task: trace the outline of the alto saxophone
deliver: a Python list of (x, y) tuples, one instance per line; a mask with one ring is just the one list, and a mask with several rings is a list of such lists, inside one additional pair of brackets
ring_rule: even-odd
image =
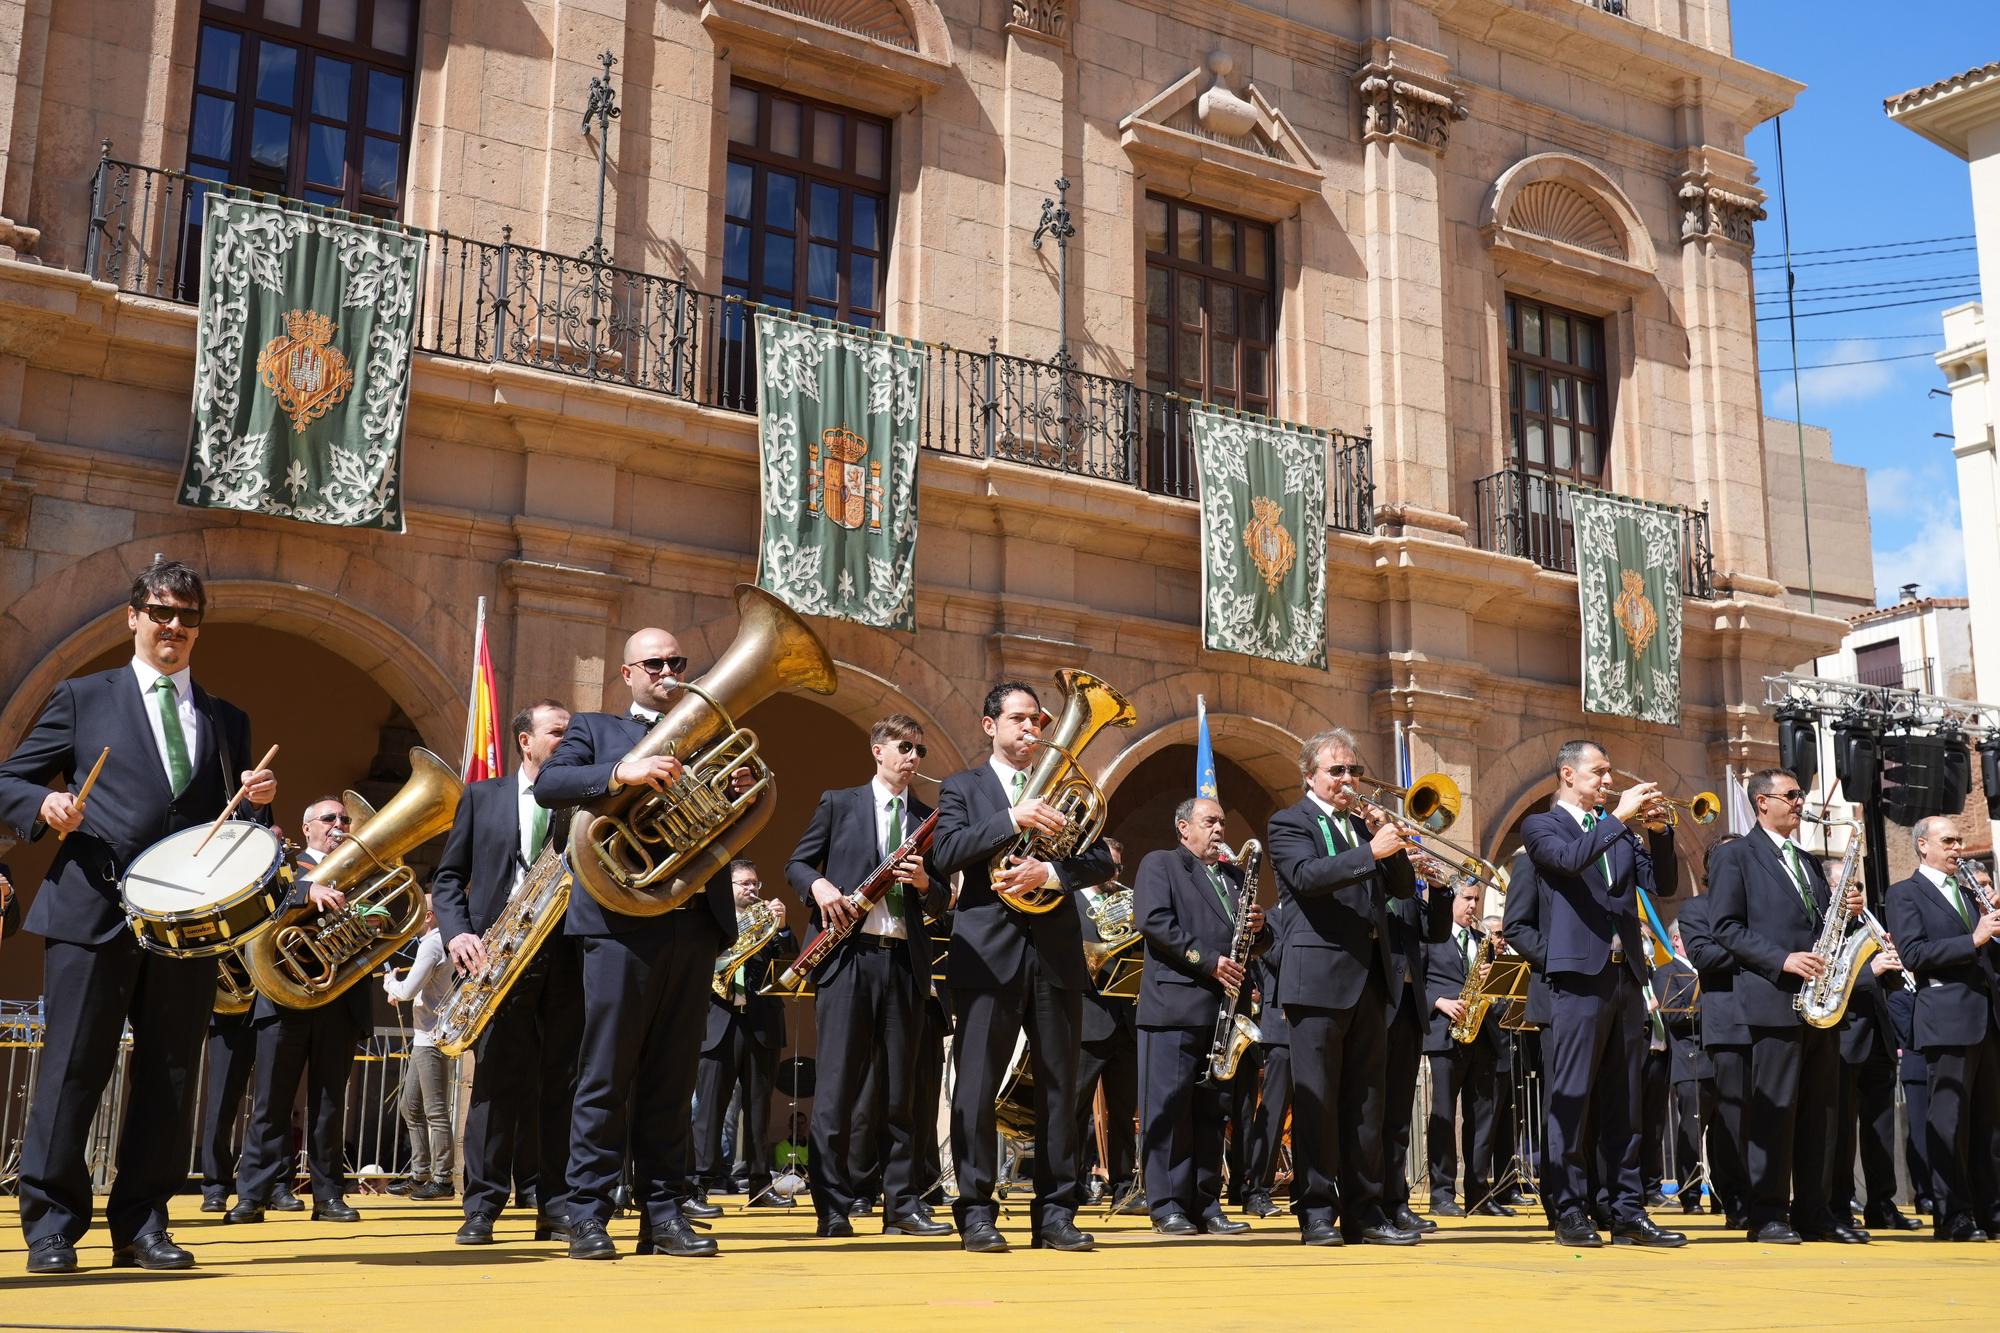
[(487, 956), (483, 969), (460, 976), (434, 1022), (432, 1035), (437, 1048), (452, 1059), (472, 1048), (516, 982), (527, 970), (543, 943), (564, 917), (573, 884), (566, 860), (551, 844), (545, 847), (481, 939)]
[(1483, 973), (1492, 960), (1493, 942), (1491, 936), (1483, 933), (1459, 996), (1459, 1002), (1464, 1008), (1463, 1016), (1450, 1024), (1449, 1034), (1454, 1043), (1469, 1044), (1477, 1037), (1484, 1015), (1493, 1003), (1493, 997), (1483, 992)]
[(750, 903), (737, 918), (738, 935), (735, 942), (719, 956), (715, 963), (712, 984), (713, 993), (719, 998), (727, 999), (734, 972), (773, 939), (785, 923), (784, 916), (773, 902), (759, 898)]
[[(1253, 1019), (1238, 1011), (1249, 988), (1247, 975), (1244, 985), (1233, 989), (1226, 986), (1206, 1064), (1205, 1082), (1224, 1083), (1236, 1075), (1241, 1059), (1251, 1045), (1261, 1040), (1261, 1031)], [(1256, 935), (1249, 928), (1250, 909), (1256, 902), (1257, 881), (1262, 845), (1257, 839), (1250, 839), (1241, 848), (1243, 879), (1236, 907), (1236, 924), (1228, 957), (1240, 967), (1247, 968)]]
[(1830, 820), (1806, 814), (1807, 818), (1826, 827), (1846, 827), (1851, 830), (1849, 844), (1840, 866), (1822, 929), (1811, 953), (1826, 965), (1819, 976), (1805, 980), (1792, 1005), (1808, 1025), (1823, 1029), (1838, 1026), (1846, 1011), (1855, 985), (1865, 967), (1886, 941), (1886, 934), (1873, 915), (1864, 908), (1859, 915), (1862, 928), (1849, 936), (1850, 916), (1845, 900), (1862, 856), (1861, 826), (1853, 820)]

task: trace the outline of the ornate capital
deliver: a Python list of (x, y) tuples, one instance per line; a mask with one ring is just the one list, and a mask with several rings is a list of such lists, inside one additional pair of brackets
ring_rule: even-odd
[(1011, 17), (1007, 25), (1008, 30), (1036, 36), (1066, 45), (1069, 40), (1069, 18), (1070, 0), (1012, 0)]
[(1442, 154), (1447, 145), (1451, 122), (1464, 120), (1469, 113), (1451, 86), (1418, 82), (1407, 76), (1408, 70), (1373, 62), (1357, 72), (1357, 88), (1365, 111), (1364, 138), (1372, 140), (1400, 140), (1420, 145)]
[(1681, 239), (1683, 244), (1700, 239), (1713, 239), (1749, 248), (1754, 245), (1754, 224), (1767, 216), (1760, 197), (1727, 188), (1705, 173), (1691, 173), (1683, 177), (1678, 197), (1681, 208)]

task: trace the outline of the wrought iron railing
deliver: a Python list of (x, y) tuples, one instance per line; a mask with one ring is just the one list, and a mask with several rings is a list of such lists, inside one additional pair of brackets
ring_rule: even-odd
[[(1475, 541), (1483, 549), (1532, 559), (1544, 568), (1565, 573), (1577, 572), (1568, 483), (1537, 473), (1512, 468), (1474, 481)], [(1682, 521), (1681, 588), (1686, 595), (1704, 599), (1714, 598), (1714, 574), (1707, 508), (1696, 510), (1681, 506), (1661, 506), (1679, 511)]]
[[(505, 227), (498, 243), (437, 232), (426, 233), (417, 331), (420, 350), (450, 357), (508, 363), (642, 390), (727, 411), (754, 413), (758, 402), (751, 305), (695, 289), (683, 273), (665, 276), (516, 243)], [(985, 353), (919, 343), (926, 371), (922, 446), (935, 452), (999, 460), (1135, 486), (1163, 496), (1193, 499), (1196, 491), (1189, 417), (1197, 402), (1068, 365), (1002, 354), (991, 340)], [(87, 275), (135, 293), (186, 303), (199, 298), (199, 234), (203, 198), (214, 183), (181, 172), (118, 161), (107, 144), (92, 183), (90, 226), (84, 265)], [(1335, 431), (1327, 508), (1329, 526), (1361, 533), (1373, 530), (1373, 488), (1369, 439)]]

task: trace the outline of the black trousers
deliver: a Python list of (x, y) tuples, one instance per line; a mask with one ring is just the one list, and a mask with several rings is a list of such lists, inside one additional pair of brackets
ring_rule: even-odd
[(1642, 1186), (1647, 1197), (1661, 1190), (1665, 1178), (1666, 1148), (1669, 1135), (1669, 1112), (1671, 1057), (1666, 1049), (1654, 1050), (1649, 1048), (1643, 1054), (1641, 1066), (1641, 1172)]
[(1828, 1207), (1838, 1106), (1840, 1064), (1837, 1031), (1814, 1028), (1802, 1022), (1783, 1027), (1752, 1027), (1750, 1099), (1745, 1110), (1745, 1160), (1749, 1189), (1747, 1219), (1752, 1227), (1788, 1220), (1800, 1232), (1825, 1231), (1834, 1221)]
[(1747, 1219), (1750, 1194), (1746, 1156), (1745, 1119), (1750, 1101), (1751, 1049), (1748, 1045), (1707, 1046), (1714, 1075), (1715, 1116), (1705, 1122), (1709, 1166), (1715, 1192), (1729, 1215)]
[(1278, 1154), (1283, 1142), (1285, 1118), (1290, 1109), (1293, 1092), (1289, 1044), (1262, 1045), (1262, 1072), (1256, 1117), (1250, 1128), (1250, 1149), (1246, 1164), (1245, 1194), (1270, 1191), (1273, 1187)]
[[(539, 1212), (566, 1215), (564, 1178), (583, 1012), (581, 969), (575, 940), (553, 933), (543, 944), (536, 960), (515, 984), (474, 1047), (474, 1070), (464, 1130), (465, 1216), (503, 1211), (512, 1192), (534, 1184)], [(541, 1169), (546, 1144), (549, 1169)]]
[[(846, 1178), (851, 1193), (858, 1199), (879, 1200), (883, 1187), (884, 1162), (882, 1121), (884, 1100), (883, 1078), (878, 1062), (870, 1057), (863, 1067), (861, 1080), (849, 1104), (848, 1152), (846, 1156)], [(815, 1105), (825, 1096), (822, 1090), (815, 1097)], [(823, 1090), (825, 1084), (822, 1076), (816, 1086)]]
[[(1083, 1161), (1092, 1145), (1096, 1090), (1101, 1085), (1104, 1098), (1104, 1164), (1109, 1188), (1115, 1198), (1129, 1188), (1136, 1171), (1136, 1141), (1134, 1128), (1138, 1097), (1140, 1064), (1137, 1038), (1131, 1029), (1120, 1027), (1110, 1039), (1081, 1043), (1078, 1070), (1078, 1128), (1079, 1162)], [(1087, 1198), (1087, 1181), (1081, 1179), (1086, 1170), (1080, 1167), (1079, 1188)]]
[(1226, 1086), (1203, 1081), (1213, 1031), (1206, 1027), (1141, 1028), (1137, 1032), (1142, 1085), (1143, 1165), (1147, 1202), (1155, 1222), (1177, 1212), (1198, 1221), (1221, 1214), (1221, 1202)]
[[(1642, 1060), (1646, 1047), (1646, 1013), (1642, 989), (1623, 964), (1609, 964), (1597, 975), (1551, 972), (1552, 1019), (1545, 1048), (1549, 1137), (1545, 1185), (1553, 1218), (1572, 1210), (1588, 1213), (1598, 1193), (1614, 1222), (1632, 1222), (1644, 1214), (1641, 1182), (1639, 1098)], [(1593, 1182), (1589, 1158), (1597, 1165)]]
[(939, 1128), (946, 1040), (949, 1032), (942, 1006), (928, 996), (919, 1007), (920, 1021), (912, 1086), (912, 1129), (914, 1141), (913, 1178), (926, 1205), (941, 1197), (944, 1169)]
[(1420, 987), (1407, 981), (1398, 986), (1394, 1004), (1387, 1013), (1388, 1026), (1384, 1050), (1383, 1209), (1389, 1217), (1408, 1205), (1410, 1197), (1409, 1162), (1415, 1113), (1415, 1096), (1426, 1024)]
[(954, 1044), (955, 1072), (950, 1122), (958, 1195), (953, 1211), (961, 1234), (971, 1222), (996, 1223), (994, 1191), (998, 1166), (995, 1102), (1020, 1034), (1026, 1030), (1033, 1079), (1036, 1132), (1034, 1166), (1034, 1230), (1056, 1220), (1071, 1220), (1081, 1203), (1076, 1107), (1082, 997), (1079, 992), (1063, 989), (1043, 969), (1037, 956), (1030, 952), (1012, 983), (996, 988), (953, 988), (953, 1006), (959, 1024)]
[(204, 1189), (231, 1189), (235, 1183), (240, 1147), (236, 1140), (236, 1121), (251, 1080), (255, 1051), (255, 1031), (249, 1014), (213, 1014), (205, 1044), (205, 1086), (197, 1141)]
[[(812, 1121), (813, 1201), (821, 1222), (850, 1214), (859, 1199), (873, 1191), (861, 1173), (877, 1162), (884, 1218), (903, 1216), (916, 1206), (916, 1192), (932, 1182), (917, 1180), (914, 1067), (923, 1020), (919, 1007), (922, 995), (903, 943), (875, 946), (873, 937), (857, 934), (840, 947), (848, 952), (836, 973), (817, 988), (817, 1072)], [(879, 1099), (873, 1109), (866, 1106), (871, 1081)]]
[(260, 1207), (269, 1202), (281, 1182), (290, 1182), (293, 1166), (290, 1144), (291, 1114), (303, 1078), (306, 1090), (308, 1169), (316, 1205), (344, 1194), (344, 1134), (348, 1081), (360, 1037), (339, 1005), (311, 1010), (285, 1010), (257, 1024), (252, 1109), (238, 1176), (238, 1200)]
[(576, 1093), (569, 1134), (567, 1185), (571, 1218), (608, 1223), (628, 1146), (631, 1159), (634, 1197), (645, 1221), (655, 1228), (679, 1219), (680, 1202), (690, 1193), (691, 1100), (721, 931), (698, 894), (690, 904), (622, 935), (580, 937), (584, 1008)]
[(1866, 1213), (1878, 1214), (1894, 1204), (1897, 1191), (1895, 1164), (1896, 1123), (1895, 1110), (1896, 1059), (1885, 1052), (1874, 1058), (1856, 1063), (1842, 1062), (1839, 1074), (1838, 1137), (1834, 1147), (1829, 1200), (1836, 1219), (1844, 1221), (1857, 1210), (1855, 1163), (1858, 1152), (1861, 1165), (1861, 1181), (1866, 1193)]
[(1303, 1226), (1338, 1219), (1346, 1232), (1384, 1223), (1383, 1142), (1387, 996), (1379, 979), (1372, 973), (1355, 1006), (1343, 1011), (1287, 1004), (1285, 1010), (1291, 1029), (1294, 1176), (1292, 1209)]
[[(697, 1073), (694, 1129), (697, 1180), (701, 1188), (722, 1190), (732, 1178), (731, 1165), (722, 1152), (723, 1132), (733, 1093), (740, 1101), (743, 1122), (735, 1145), (747, 1167), (749, 1191), (752, 1197), (766, 1189), (772, 1177), (768, 1132), (770, 1104), (779, 1053), (761, 1043), (744, 1012), (731, 1006), (728, 1028), (720, 1040), (701, 1053)], [(710, 1005), (722, 1003), (711, 996)]]
[[(1904, 1094), (1905, 1120), (1904, 1158), (1907, 1175), (1911, 1183), (1915, 1204), (1931, 1203), (1934, 1207), (1933, 1183), (1928, 1154), (1928, 1120), (1929, 1082), (1928, 1063), (1921, 1052), (1906, 1049), (1899, 1062), (1898, 1074)], [(1931, 1211), (1920, 1207), (1918, 1211)]]
[(1226, 1195), (1233, 1205), (1242, 1206), (1249, 1191), (1250, 1163), (1262, 1070), (1263, 1045), (1253, 1043), (1241, 1057), (1236, 1075), (1221, 1088), (1225, 1128), (1223, 1156)]
[(92, 1118), (116, 1065), (123, 1025), (129, 1020), (134, 1033), (114, 1181), (105, 1214), (114, 1246), (167, 1227), (169, 1198), (184, 1181), (192, 1133), (196, 1074), (204, 1033), (214, 1000), (215, 968), (212, 960), (178, 960), (145, 953), (128, 932), (98, 946), (45, 940), (43, 993), (45, 1025), (37, 1079), (22, 1143), (19, 1177), (20, 1219), (28, 1243), (58, 1235), (74, 1245), (90, 1228), (94, 1205), (86, 1150)]
[(1989, 1026), (1981, 1043), (1971, 1046), (1925, 1048), (1928, 1070), (1927, 1147), (1939, 1229), (1956, 1216), (1969, 1215), (1982, 1224), (2000, 1219), (2000, 1163), (1996, 1163), (1996, 1134), (2000, 1132), (2000, 1036)]
[(1465, 1045), (1454, 1043), (1451, 1052), (1430, 1054), (1431, 1092), (1427, 1132), (1428, 1159), (1431, 1197), (1435, 1203), (1452, 1200), (1461, 1143), (1465, 1165), (1464, 1204), (1469, 1209), (1484, 1200), (1492, 1185), (1493, 1143), (1498, 1095), (1495, 1056), (1488, 1038), (1484, 1035)]

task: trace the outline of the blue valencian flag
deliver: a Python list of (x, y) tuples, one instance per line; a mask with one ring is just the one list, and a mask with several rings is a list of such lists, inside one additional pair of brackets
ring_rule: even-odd
[(1201, 798), (1219, 799), (1219, 794), (1204, 697), (1198, 694), (1198, 717), (1196, 775), (1196, 795)]

